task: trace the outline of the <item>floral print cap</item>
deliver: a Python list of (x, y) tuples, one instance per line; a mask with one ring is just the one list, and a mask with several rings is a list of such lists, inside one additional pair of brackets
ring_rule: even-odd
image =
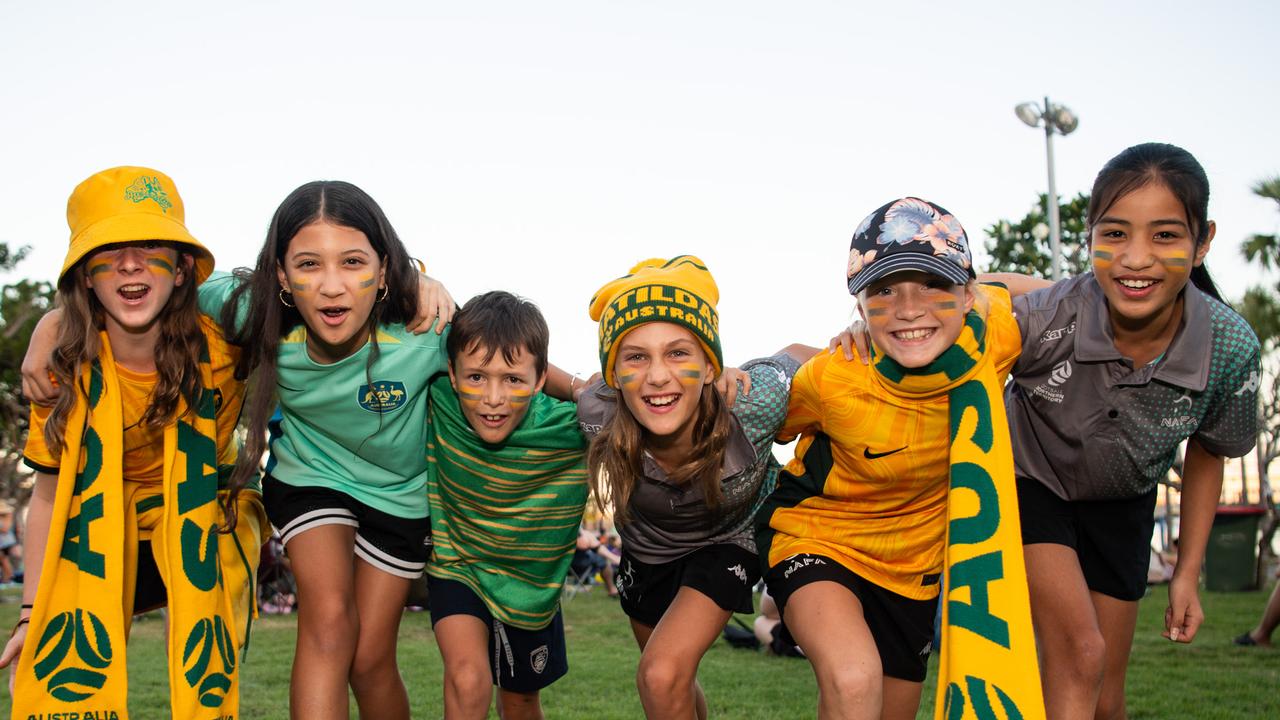
[(913, 197), (906, 197), (885, 204), (866, 217), (855, 231), (851, 244), (847, 272), (849, 293), (856, 295), (872, 282), (892, 273), (907, 270), (917, 270), (940, 276), (956, 284), (964, 284), (975, 277), (967, 236), (959, 221), (943, 208), (928, 201)]

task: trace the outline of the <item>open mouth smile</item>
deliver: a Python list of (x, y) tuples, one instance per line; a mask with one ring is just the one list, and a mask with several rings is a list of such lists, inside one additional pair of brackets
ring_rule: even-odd
[(117, 294), (128, 303), (138, 303), (148, 295), (150, 291), (150, 286), (143, 284), (130, 284), (122, 286), (117, 290)]
[(350, 311), (349, 307), (332, 306), (319, 309), (319, 313), (323, 322), (330, 326), (338, 326), (343, 322)]
[(913, 328), (904, 330), (893, 331), (889, 334), (897, 341), (910, 344), (919, 343), (927, 340), (935, 334), (936, 328)]
[(678, 402), (680, 398), (680, 394), (662, 394), (664, 395), (645, 396), (643, 400), (646, 406), (652, 409), (656, 412), (665, 412), (671, 410)]

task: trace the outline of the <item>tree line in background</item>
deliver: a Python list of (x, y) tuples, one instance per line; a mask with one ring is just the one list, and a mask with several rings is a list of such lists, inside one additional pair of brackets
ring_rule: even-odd
[[(28, 425), (28, 406), (21, 394), (20, 366), (30, 336), (38, 319), (52, 306), (55, 289), (50, 282), (24, 279), (0, 287), (0, 499), (10, 502), (17, 510), (26, 506), (30, 493), (31, 475), (20, 463)], [(1276, 350), (1280, 347), (1280, 282), (1269, 282), (1249, 287), (1236, 307), (1254, 329), (1263, 345), (1263, 382), (1260, 388), (1260, 428), (1255, 472), (1270, 515), (1264, 530), (1264, 554), (1270, 554), (1270, 540), (1278, 525), (1268, 479), (1269, 468), (1280, 455), (1280, 369)], [(995, 272), (1020, 272), (1047, 278), (1050, 274), (1050, 259), (1047, 249), (1049, 234), (1046, 194), (1042, 194), (1020, 221), (1001, 220), (986, 228), (987, 270)], [(1087, 272), (1090, 266), (1086, 219), (1089, 196), (1082, 193), (1059, 202), (1064, 276)], [(1266, 272), (1280, 270), (1280, 236), (1273, 234), (1252, 234), (1241, 246), (1244, 257)], [(28, 249), (0, 242), (0, 272), (10, 273), (23, 261)], [(1260, 181), (1251, 189), (1257, 196), (1273, 201), (1280, 212), (1280, 176)]]

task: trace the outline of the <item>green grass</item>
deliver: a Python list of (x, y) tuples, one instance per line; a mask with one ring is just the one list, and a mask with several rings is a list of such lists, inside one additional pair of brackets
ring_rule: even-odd
[[(1203, 594), (1208, 623), (1192, 646), (1175, 645), (1159, 637), (1166, 597), (1164, 587), (1157, 587), (1142, 605), (1128, 681), (1129, 713), (1134, 720), (1176, 717), (1233, 720), (1280, 717), (1280, 651), (1231, 646), (1230, 639), (1253, 624), (1266, 600), (1265, 592)], [(571, 672), (543, 693), (543, 706), (549, 718), (642, 718), (633, 678), (637, 654), (626, 620), (614, 601), (595, 591), (578, 596), (564, 606)], [(700, 676), (714, 717), (731, 719), (806, 718), (815, 714), (816, 684), (806, 661), (736, 650), (719, 641), (703, 660)], [(255, 720), (286, 719), (290, 665), (293, 653), (294, 624), (291, 617), (265, 617), (254, 626), (250, 658), (242, 673), (242, 718)], [(442, 669), (426, 613), (406, 613), (400, 635), (399, 658), (416, 718), (434, 718), (442, 716), (441, 688)], [(147, 720), (167, 717), (167, 694), (161, 621), (151, 617), (135, 624), (129, 648), (132, 717)], [(18, 602), (12, 590), (0, 598), (0, 628), (16, 619)], [(935, 669), (931, 667), (920, 718), (931, 717)], [(8, 688), (0, 689), (0, 709), (8, 716)]]

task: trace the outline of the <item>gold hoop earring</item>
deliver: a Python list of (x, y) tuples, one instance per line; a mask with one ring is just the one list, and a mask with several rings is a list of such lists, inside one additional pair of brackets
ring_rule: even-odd
[(389, 293), (389, 287), (385, 286), (381, 288), (382, 292), (380, 296), (376, 297), (375, 302), (381, 302), (385, 300)]
[(291, 294), (286, 292), (284, 288), (280, 288), (278, 295), (280, 301), (284, 306), (291, 309), (297, 307), (290, 302), (286, 297), (287, 296), (291, 297)]

